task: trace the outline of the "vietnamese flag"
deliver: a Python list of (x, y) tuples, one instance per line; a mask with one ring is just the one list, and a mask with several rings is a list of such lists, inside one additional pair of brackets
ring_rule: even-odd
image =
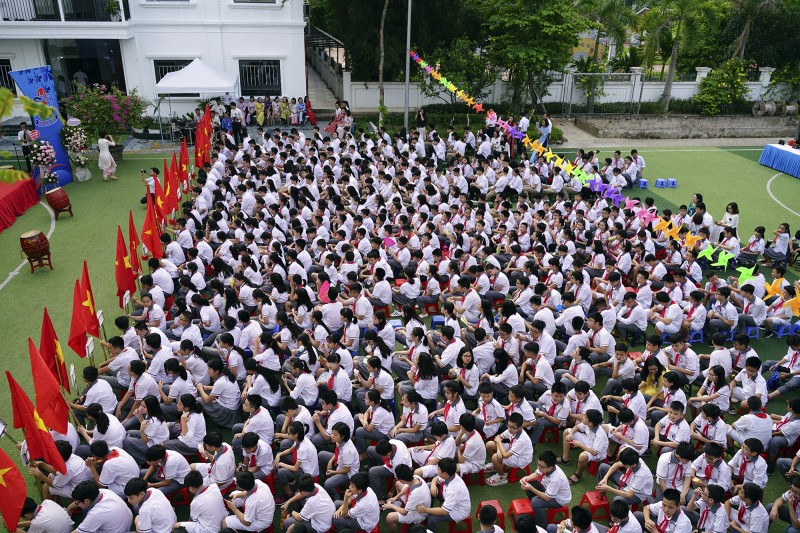
[(42, 414), (42, 419), (47, 426), (62, 434), (66, 435), (68, 427), (69, 407), (61, 393), (61, 389), (58, 382), (48, 369), (33, 341), (29, 337), (29, 353), (34, 384), (36, 403)]
[(88, 333), (96, 338), (100, 338), (100, 326), (96, 311), (95, 302), (89, 276), (87, 262), (84, 260), (80, 287), (83, 298), (82, 304), (84, 308), (85, 319)]
[(45, 364), (56, 379), (68, 392), (71, 392), (66, 366), (62, 350), (48, 312), (45, 307), (42, 324), (39, 348), (40, 355)]
[(185, 194), (189, 192), (189, 168), (188, 170), (189, 163), (188, 148), (185, 136), (182, 141), (179, 158), (179, 179), (182, 185), (183, 193)]
[(180, 189), (177, 177), (177, 164), (175, 151), (173, 153), (172, 161), (168, 171), (165, 175), (165, 213), (168, 215), (172, 215), (179, 208), (178, 196), (180, 193)]
[(158, 225), (158, 219), (155, 211), (155, 207), (152, 202), (152, 198), (148, 195), (147, 200), (147, 208), (144, 222), (143, 223), (141, 238), (142, 243), (153, 257), (160, 259), (163, 257), (163, 251), (160, 239), (160, 233)]
[(87, 326), (84, 315), (83, 296), (81, 291), (80, 282), (76, 279), (74, 287), (72, 314), (68, 343), (75, 353), (82, 358), (87, 357), (86, 349), (87, 337)]
[(126, 291), (130, 291), (130, 295), (134, 294), (136, 288), (135, 281), (135, 275), (132, 269), (130, 257), (120, 227), (118, 226), (115, 269), (115, 277), (117, 285), (117, 292), (120, 308), (124, 308), (123, 298)]
[(31, 401), (24, 391), (12, 376), (10, 372), (6, 370), (6, 375), (8, 380), (11, 396), (13, 415), (13, 424), (15, 428), (24, 428), (30, 459), (35, 460), (43, 460), (60, 473), (66, 474), (66, 467), (63, 459), (55, 446), (55, 442)]
[(17, 531), (22, 509), (27, 495), (26, 483), (19, 469), (16, 465), (4, 451), (0, 448), (0, 514), (2, 514), (7, 531)]
[(135, 226), (132, 211), (129, 211), (129, 228), (128, 230), (130, 262), (132, 268), (134, 272), (141, 272), (141, 266), (138, 253), (138, 247), (140, 243), (138, 233)]

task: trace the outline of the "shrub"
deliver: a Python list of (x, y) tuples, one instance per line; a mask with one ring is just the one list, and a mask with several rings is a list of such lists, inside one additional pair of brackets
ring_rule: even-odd
[(87, 87), (78, 87), (78, 92), (62, 101), (67, 114), (80, 119), (85, 130), (90, 140), (98, 138), (98, 132), (117, 133), (128, 132), (134, 128), (140, 128), (144, 123), (144, 114), (148, 105), (146, 101), (138, 95), (135, 88), (127, 95), (116, 86), (107, 87), (98, 83)]
[(701, 114), (708, 115), (713, 115), (732, 112), (736, 107), (745, 101), (746, 89), (745, 84), (747, 80), (744, 63), (738, 59), (730, 59), (711, 72), (700, 84), (700, 93), (694, 97), (694, 101), (699, 104)]

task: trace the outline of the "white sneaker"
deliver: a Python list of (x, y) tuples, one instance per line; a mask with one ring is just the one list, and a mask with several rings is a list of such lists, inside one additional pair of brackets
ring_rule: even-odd
[(488, 473), (495, 472), (495, 467), (493, 463), (489, 463), (484, 466), (483, 471)]
[(501, 476), (497, 474), (493, 475), (493, 476), (486, 480), (486, 484), (493, 487), (498, 486), (506, 485), (508, 483), (508, 479), (506, 475)]
[(399, 317), (403, 316), (403, 314), (401, 310), (396, 310), (392, 312), (390, 316), (393, 317)]

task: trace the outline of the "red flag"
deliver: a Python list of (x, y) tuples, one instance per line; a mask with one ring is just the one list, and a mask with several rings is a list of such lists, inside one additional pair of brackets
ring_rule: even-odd
[(174, 152), (169, 170), (165, 178), (165, 190), (166, 214), (170, 215), (179, 209), (178, 195), (180, 194), (180, 188), (177, 175), (178, 170), (177, 167), (176, 153)]
[(118, 226), (115, 269), (115, 275), (120, 308), (124, 308), (123, 297), (126, 291), (130, 291), (132, 295), (135, 291), (136, 287), (135, 282), (135, 275), (132, 269), (130, 258), (120, 227)]
[(141, 272), (141, 265), (138, 253), (138, 248), (140, 243), (138, 233), (135, 226), (132, 211), (129, 211), (129, 228), (128, 230), (129, 244), (130, 264), (134, 272)]
[[(155, 191), (155, 208), (159, 223), (163, 223), (166, 219), (165, 198), (164, 192), (158, 176), (154, 177)], [(168, 172), (166, 162), (164, 159), (164, 170), (165, 176)]]
[(58, 382), (69, 392), (71, 392), (67, 371), (62, 350), (48, 312), (45, 307), (41, 332), (39, 350), (42, 359)]
[(141, 238), (142, 243), (153, 257), (160, 259), (164, 256), (160, 239), (160, 234), (156, 212), (150, 196), (147, 197), (147, 207), (145, 219), (143, 223)]
[(31, 364), (31, 369), (34, 382), (35, 395), (37, 408), (41, 411), (43, 420), (47, 426), (62, 434), (66, 434), (68, 427), (69, 407), (61, 393), (60, 385), (53, 375), (49, 371), (33, 341), (29, 338), (29, 353)]
[(30, 458), (34, 460), (43, 460), (60, 473), (66, 474), (66, 467), (63, 459), (57, 449), (54, 441), (43, 421), (29, 398), (13, 377), (10, 372), (6, 370), (11, 396), (14, 428), (24, 428)]
[(89, 276), (87, 263), (84, 259), (81, 283), (80, 283), (82, 298), (82, 303), (84, 310), (85, 320), (87, 327), (87, 333), (97, 338), (100, 338), (100, 326), (96, 311), (95, 302)]
[(2, 514), (6, 527), (7, 531), (17, 531), (22, 510), (27, 494), (26, 483), (19, 469), (6, 453), (0, 449), (0, 514)]
[(86, 357), (87, 329), (83, 308), (83, 299), (80, 284), (76, 279), (74, 287), (72, 314), (68, 343), (75, 353), (82, 358)]
[(188, 170), (189, 163), (188, 148), (185, 136), (182, 141), (179, 158), (179, 179), (181, 183), (184, 194), (188, 194), (189, 190), (189, 168)]

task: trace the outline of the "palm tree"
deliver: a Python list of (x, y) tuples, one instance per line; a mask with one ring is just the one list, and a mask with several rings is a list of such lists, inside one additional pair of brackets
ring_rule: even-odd
[(593, 22), (596, 33), (593, 60), (596, 64), (599, 60), (599, 42), (603, 31), (620, 49), (628, 35), (628, 30), (636, 23), (636, 16), (633, 10), (627, 5), (625, 0), (578, 0), (576, 8)]
[(379, 78), (378, 82), (379, 88), (379, 116), (378, 118), (379, 126), (383, 126), (384, 120), (384, 114), (383, 112), (385, 107), (384, 92), (384, 68), (385, 52), (384, 31), (386, 18), (389, 4), (389, 0), (385, 0), (382, 12), (380, 26), (380, 46), (379, 73)]
[(697, 24), (698, 20), (704, 15), (708, 8), (705, 0), (660, 0), (647, 12), (643, 25), (647, 31), (644, 47), (646, 63), (652, 65), (660, 43), (664, 37), (671, 35), (673, 40), (664, 89), (661, 99), (661, 104), (664, 110), (668, 111), (678, 54), (682, 47), (689, 44), (698, 37)]
[(736, 47), (733, 54), (734, 58), (744, 59), (746, 49), (749, 39), (752, 24), (756, 18), (772, 10), (776, 7), (781, 4), (780, 0), (731, 0), (733, 13), (740, 13), (744, 20), (742, 30), (736, 42)]

